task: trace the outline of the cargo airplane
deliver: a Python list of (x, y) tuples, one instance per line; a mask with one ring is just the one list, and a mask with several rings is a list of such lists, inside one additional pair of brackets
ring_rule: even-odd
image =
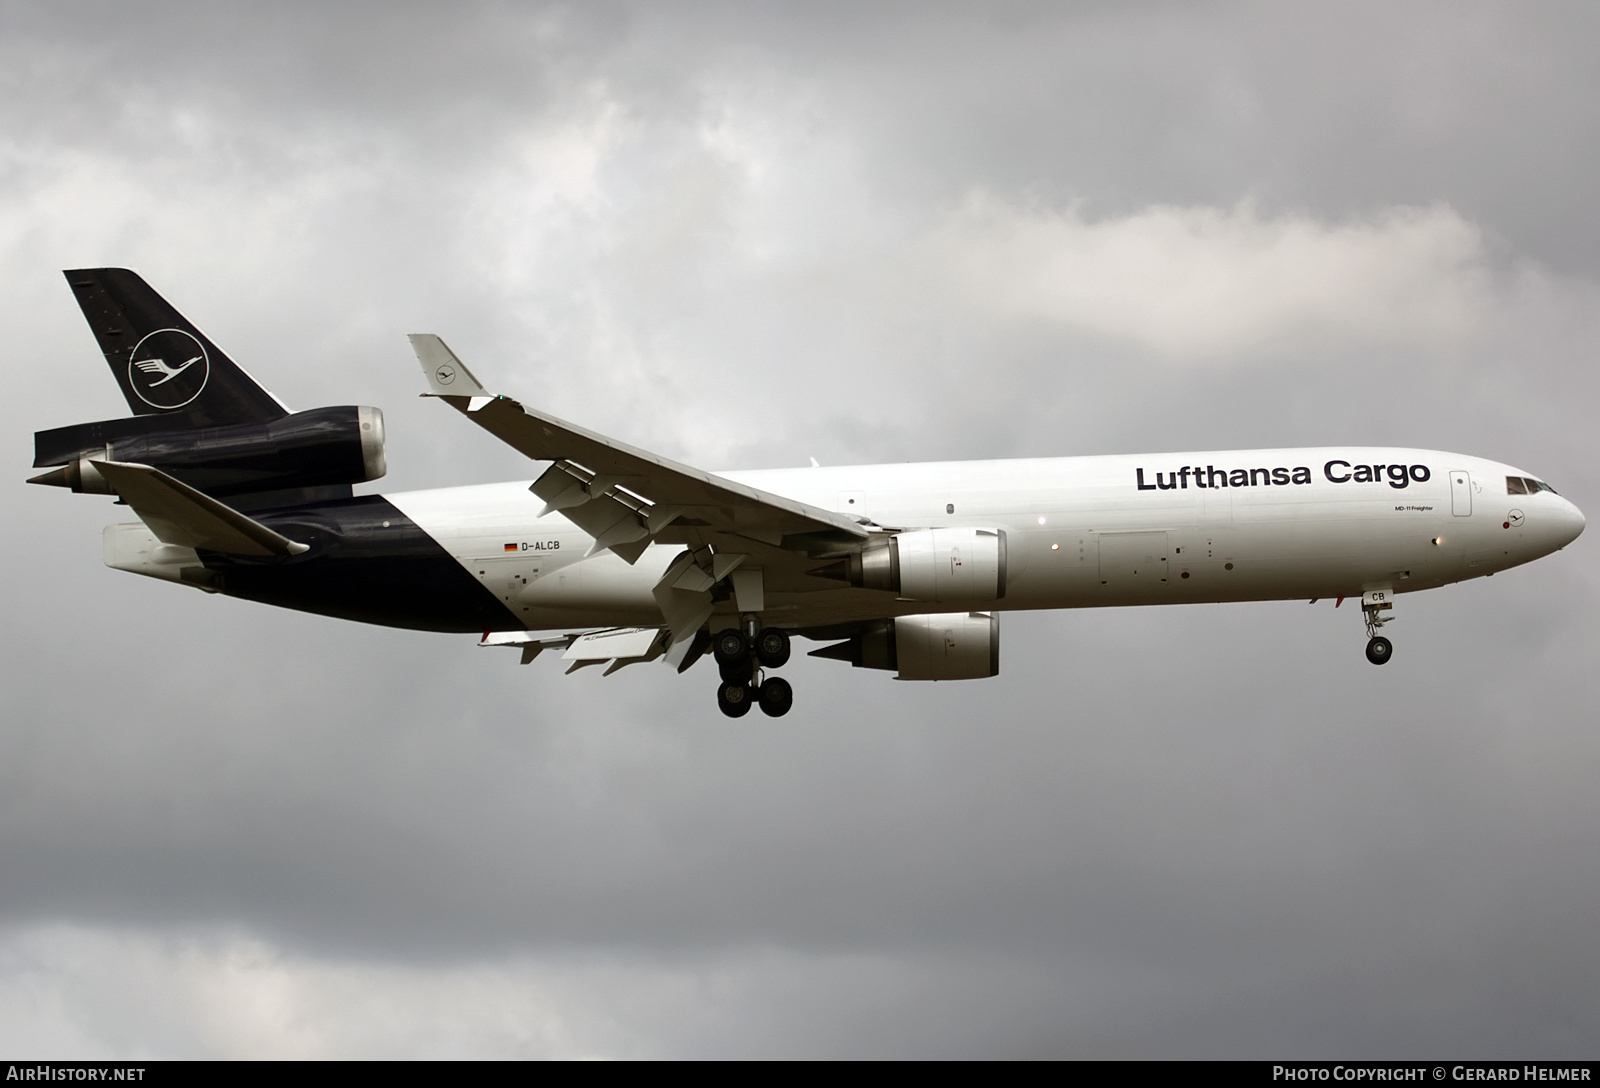
[(435, 334), (410, 337), (431, 395), (535, 462), (534, 480), (382, 495), (354, 495), (352, 486), (385, 475), (383, 414), (352, 405), (290, 412), (131, 270), (90, 268), (65, 275), (134, 415), (37, 432), (34, 483), (117, 497), (141, 520), (104, 529), (104, 560), (110, 567), (233, 596), (350, 620), (430, 631), (479, 633), (481, 645), (519, 649), (523, 663), (555, 650), (575, 668), (662, 661), (681, 672), (710, 654), (721, 676), (716, 702), (725, 715), (787, 713), (793, 690), (780, 675), (795, 636), (826, 643), (811, 655), (930, 681), (994, 677), (999, 671), (999, 614), (1007, 610), (1298, 599), (1358, 602), (1372, 664), (1389, 662), (1393, 644), (1380, 633), (1400, 595), (1495, 573), (1557, 551), (1583, 532), (1583, 514), (1536, 475), (1479, 457), (1419, 449), (1336, 447), (705, 472), (568, 423), (487, 389)]

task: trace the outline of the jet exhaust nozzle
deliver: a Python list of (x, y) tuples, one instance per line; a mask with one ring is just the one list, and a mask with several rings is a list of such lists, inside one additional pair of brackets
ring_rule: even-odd
[(79, 458), (27, 480), (31, 484), (65, 487), (76, 493), (107, 494), (115, 493), (104, 478), (87, 458)]

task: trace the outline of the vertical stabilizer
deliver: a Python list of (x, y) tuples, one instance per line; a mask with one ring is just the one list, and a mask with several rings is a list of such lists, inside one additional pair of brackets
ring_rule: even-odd
[(169, 415), (177, 426), (207, 427), (276, 420), (289, 414), (288, 410), (135, 273), (127, 268), (66, 270), (65, 276), (134, 415)]

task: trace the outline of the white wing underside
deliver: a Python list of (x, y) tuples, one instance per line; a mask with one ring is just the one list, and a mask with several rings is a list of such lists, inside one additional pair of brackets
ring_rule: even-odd
[(555, 635), (538, 632), (494, 632), (485, 635), (479, 645), (516, 648), (522, 651), (521, 664), (529, 664), (546, 649), (566, 649), (561, 658), (569, 663), (568, 674), (592, 665), (607, 664), (604, 675), (609, 675), (628, 665), (652, 661), (669, 653), (662, 627), (628, 627)]

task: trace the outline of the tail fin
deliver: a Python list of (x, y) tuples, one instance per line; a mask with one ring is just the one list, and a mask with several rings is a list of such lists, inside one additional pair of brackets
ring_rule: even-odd
[(177, 426), (203, 427), (276, 420), (289, 414), (288, 410), (135, 273), (125, 268), (66, 270), (65, 276), (134, 415), (168, 415)]

